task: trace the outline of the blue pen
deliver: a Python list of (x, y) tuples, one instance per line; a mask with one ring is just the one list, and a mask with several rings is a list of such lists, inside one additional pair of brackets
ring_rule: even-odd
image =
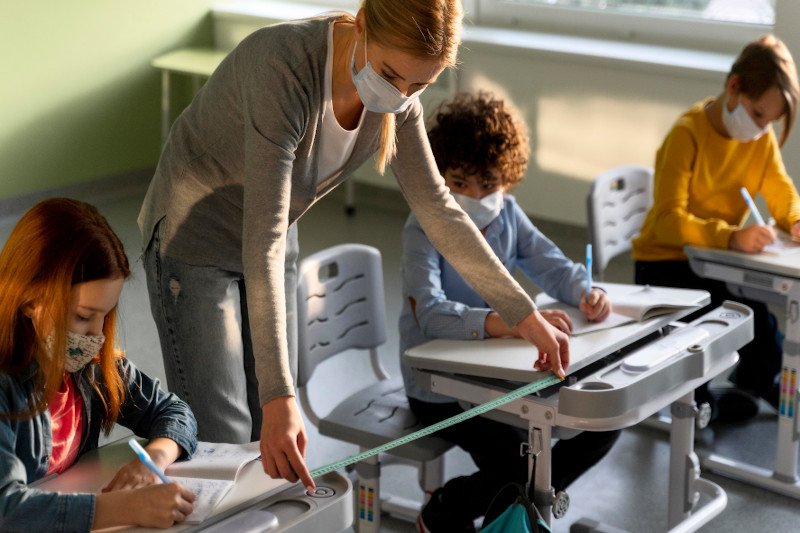
[(756, 206), (754, 202), (745, 187), (741, 187), (741, 193), (744, 198), (754, 217), (759, 225), (766, 225)]
[(132, 437), (128, 442), (131, 447), (145, 466), (159, 477), (165, 484), (172, 483), (153, 461), (145, 449)]
[(586, 285), (585, 296), (587, 303), (591, 291), (592, 285), (591, 268), (592, 270), (592, 245), (587, 243), (586, 248)]

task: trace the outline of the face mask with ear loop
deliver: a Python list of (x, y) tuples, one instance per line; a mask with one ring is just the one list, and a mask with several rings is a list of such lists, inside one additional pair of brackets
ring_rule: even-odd
[(730, 136), (740, 142), (749, 142), (758, 139), (769, 130), (769, 124), (762, 129), (755, 122), (740, 101), (736, 108), (732, 111), (728, 111), (728, 103), (729, 97), (727, 93), (722, 106), (722, 121)]
[[(64, 367), (67, 372), (73, 373), (82, 370), (92, 359), (98, 355), (105, 341), (104, 335), (83, 335), (68, 331), (67, 334), (65, 352), (65, 363)], [(50, 333), (47, 338), (45, 344), (47, 352), (53, 354), (55, 337), (53, 333)]]
[(402, 93), (392, 84), (376, 72), (367, 58), (367, 35), (365, 30), (364, 37), (364, 43), (365, 65), (360, 72), (356, 72), (355, 61), (355, 54), (357, 42), (354, 46), (351, 62), (351, 75), (359, 96), (365, 108), (371, 112), (389, 114), (396, 114), (405, 111), (423, 90), (416, 91), (412, 96), (407, 96)]
[(502, 210), (504, 203), (504, 190), (498, 190), (486, 196), (479, 200), (466, 195), (451, 192), (451, 194), (459, 205), (472, 220), (479, 229), (483, 229), (498, 216)]

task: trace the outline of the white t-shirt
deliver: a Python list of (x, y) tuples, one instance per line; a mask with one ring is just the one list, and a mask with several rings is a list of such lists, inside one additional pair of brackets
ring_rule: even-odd
[(365, 114), (363, 109), (358, 124), (353, 130), (344, 129), (338, 122), (334, 113), (332, 101), (333, 32), (335, 22), (330, 22), (328, 36), (328, 48), (325, 67), (323, 113), (321, 136), (319, 141), (321, 154), (318, 166), (317, 180), (317, 191), (323, 190), (332, 181), (337, 178), (351, 154), (354, 146)]

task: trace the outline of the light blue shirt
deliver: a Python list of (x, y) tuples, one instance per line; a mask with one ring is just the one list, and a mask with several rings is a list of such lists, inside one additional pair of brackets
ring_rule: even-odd
[[(453, 402), (451, 398), (424, 390), (417, 383), (410, 368), (402, 364), (402, 354), (408, 349), (433, 339), (483, 339), (487, 337), (484, 325), (486, 317), (491, 310), (487, 304), (437, 251), (426, 236), (415, 216), (410, 214), (402, 233), (403, 252), (402, 257), (403, 307), (399, 321), (401, 367), (407, 395), (420, 400), (436, 403)], [(502, 211), (486, 228), (485, 237), (490, 247), (511, 274), (518, 268), (539, 288), (558, 300), (577, 306), (585, 284), (585, 267), (568, 259), (555, 244), (536, 228), (511, 195), (506, 194)]]

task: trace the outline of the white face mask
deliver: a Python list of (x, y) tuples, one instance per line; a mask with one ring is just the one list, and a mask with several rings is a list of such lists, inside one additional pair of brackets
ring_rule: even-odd
[[(67, 333), (65, 355), (65, 371), (72, 373), (77, 372), (83, 369), (93, 358), (97, 356), (105, 341), (105, 337), (101, 335), (97, 336), (91, 335), (83, 335), (68, 331)], [(49, 352), (53, 352), (54, 334), (51, 333), (46, 340), (46, 347)]]
[(393, 85), (374, 70), (367, 58), (367, 39), (365, 31), (365, 42), (364, 46), (365, 58), (365, 67), (358, 73), (355, 67), (355, 54), (357, 43), (354, 47), (353, 54), (351, 58), (351, 75), (362, 103), (367, 110), (376, 113), (387, 113), (396, 114), (405, 111), (423, 90), (416, 91), (412, 96), (405, 96)]
[(732, 112), (728, 110), (728, 96), (726, 95), (722, 111), (722, 121), (730, 136), (740, 142), (749, 142), (757, 139), (767, 132), (769, 128), (769, 124), (762, 129), (755, 122), (740, 101), (738, 105)]
[(451, 193), (457, 202), (479, 229), (483, 229), (500, 214), (503, 207), (504, 191), (498, 190), (478, 200), (469, 196), (456, 193)]

